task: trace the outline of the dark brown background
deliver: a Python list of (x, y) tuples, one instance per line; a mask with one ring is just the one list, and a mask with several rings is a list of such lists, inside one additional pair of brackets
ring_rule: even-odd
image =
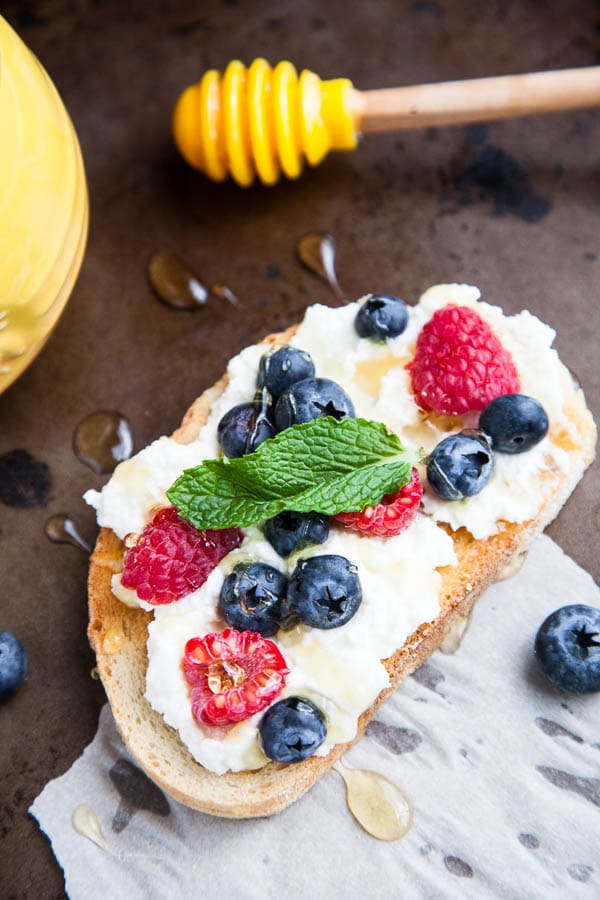
[[(91, 228), (86, 258), (75, 292), (50, 343), (29, 371), (0, 400), (0, 453), (22, 447), (49, 465), (54, 485), (47, 508), (20, 510), (0, 505), (0, 627), (15, 631), (27, 646), (31, 665), (25, 686), (0, 708), (2, 798), (0, 809), (0, 896), (5, 897), (61, 897), (64, 882), (47, 843), (26, 810), (48, 779), (64, 773), (94, 735), (103, 692), (89, 676), (94, 661), (86, 641), (86, 556), (75, 548), (49, 544), (42, 531), (49, 514), (68, 511), (91, 542), (95, 533), (94, 516), (79, 498), (85, 489), (103, 482), (74, 458), (71, 447), (73, 428), (84, 415), (98, 408), (120, 409), (132, 422), (136, 449), (175, 427), (191, 399), (220, 375), (229, 357), (243, 346), (298, 319), (308, 302), (332, 300), (326, 287), (299, 268), (292, 253), (296, 237), (311, 229), (330, 230), (339, 244), (339, 277), (349, 300), (369, 290), (397, 293), (413, 303), (432, 282), (459, 280), (480, 284), (485, 296), (513, 312), (527, 307), (558, 329), (558, 352), (580, 379), (598, 418), (600, 303), (600, 112), (593, 111), (479, 127), (367, 138), (357, 153), (333, 157), (298, 181), (267, 190), (211, 185), (178, 160), (169, 138), (170, 111), (178, 92), (210, 66), (222, 67), (230, 58), (287, 58), (324, 76), (347, 75), (364, 88), (600, 63), (600, 3), (589, 0), (498, 2), (425, 0), (361, 3), (288, 0), (136, 3), (51, 0), (39, 3), (2, 5), (3, 12), (46, 66), (74, 119), (86, 162), (91, 202)], [(217, 303), (195, 313), (175, 313), (152, 297), (145, 275), (148, 256), (157, 248), (176, 248), (211, 281), (226, 280), (244, 302), (239, 311)], [(575, 559), (599, 578), (600, 487), (596, 471), (590, 471), (550, 533)]]

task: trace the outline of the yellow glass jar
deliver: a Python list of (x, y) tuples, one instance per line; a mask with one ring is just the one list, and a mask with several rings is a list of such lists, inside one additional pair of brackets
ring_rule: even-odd
[(52, 82), (40, 64), (4, 19), (0, 17), (0, 393), (16, 379), (41, 349), (62, 311), (72, 290), (82, 262), (88, 228), (88, 199), (82, 157), (73, 125)]

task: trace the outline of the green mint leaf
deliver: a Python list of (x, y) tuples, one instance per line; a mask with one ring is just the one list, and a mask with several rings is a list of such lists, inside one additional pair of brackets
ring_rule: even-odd
[(315, 511), (331, 515), (343, 511), (355, 511), (380, 501), (386, 494), (395, 492), (409, 481), (412, 464), (417, 461), (416, 454), (408, 454), (397, 436), (389, 432), (382, 423), (348, 418), (339, 421), (328, 416), (286, 429), (274, 438), (266, 441), (253, 453), (237, 459), (209, 460), (181, 475), (166, 494), (183, 517), (199, 528), (243, 527), (263, 521), (286, 509), (301, 512)]

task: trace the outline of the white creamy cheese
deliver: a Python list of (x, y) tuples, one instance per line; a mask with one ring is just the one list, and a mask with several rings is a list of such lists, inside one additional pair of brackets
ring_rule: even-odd
[[(364, 599), (353, 619), (338, 629), (322, 630), (300, 625), (288, 632), (279, 631), (276, 640), (291, 671), (281, 697), (297, 694), (311, 697), (327, 716), (327, 740), (318, 752), (325, 755), (333, 744), (354, 738), (358, 717), (390, 682), (381, 659), (391, 655), (420, 625), (438, 616), (440, 576), (437, 567), (456, 564), (452, 540), (434, 521), (467, 527), (477, 539), (495, 534), (503, 521), (524, 522), (540, 508), (541, 470), (562, 470), (568, 463), (567, 454), (548, 437), (529, 452), (515, 456), (496, 454), (494, 474), (483, 492), (467, 501), (447, 503), (426, 489), (423, 500), (424, 510), (406, 532), (384, 541), (333, 528), (328, 542), (299, 554), (339, 553), (357, 565)], [(413, 401), (406, 365), (412, 360), (419, 331), (437, 310), (449, 303), (475, 307), (510, 353), (520, 374), (522, 392), (538, 398), (548, 413), (552, 428), (573, 432), (563, 408), (573, 391), (570, 376), (551, 347), (555, 333), (528, 312), (506, 318), (499, 308), (480, 302), (478, 289), (467, 285), (438, 285), (426, 291), (417, 307), (409, 308), (409, 321), (404, 334), (383, 344), (357, 336), (352, 324), (361, 301), (336, 309), (318, 305), (309, 308), (291, 343), (311, 353), (318, 376), (335, 380), (352, 396), (358, 416), (382, 421), (409, 446), (430, 450), (447, 434), (465, 427), (465, 419), (445, 422), (424, 416)], [(189, 691), (180, 665), (187, 640), (226, 627), (216, 607), (224, 576), (241, 560), (261, 560), (291, 574), (298, 558), (280, 559), (258, 528), (246, 529), (244, 544), (225, 558), (199, 590), (165, 607), (140, 606), (155, 611), (148, 638), (147, 699), (179, 733), (195, 759), (216, 773), (257, 768), (267, 762), (256, 737), (260, 714), (225, 731), (199, 727), (192, 717)], [(196, 441), (184, 446), (164, 436), (119, 467), (101, 492), (88, 491), (84, 499), (96, 508), (99, 522), (121, 536), (142, 531), (156, 506), (167, 504), (165, 492), (184, 469), (218, 455), (217, 424), (229, 407), (253, 398), (258, 364), (265, 347), (251, 346), (229, 362), (227, 387), (215, 404)], [(136, 594), (123, 588), (118, 575), (113, 577), (113, 592), (126, 603), (136, 603)]]
[(154, 619), (149, 626), (146, 698), (171, 726), (177, 729), (196, 760), (217, 773), (261, 767), (266, 761), (257, 741), (257, 723), (262, 713), (239, 724), (217, 740), (210, 738), (211, 728), (200, 729), (192, 717), (188, 687), (180, 665), (187, 640), (228, 627), (218, 612), (218, 598), (224, 578), (240, 560), (262, 560), (291, 575), (299, 557), (331, 552), (349, 558), (357, 567), (364, 598), (356, 614), (344, 627), (324, 631), (300, 624), (288, 632), (279, 632), (276, 639), (291, 672), (280, 698), (299, 694), (312, 698), (328, 719), (327, 739), (318, 752), (325, 755), (334, 744), (354, 738), (358, 717), (390, 683), (381, 659), (391, 655), (423, 623), (433, 620), (439, 612), (438, 594), (441, 577), (435, 567), (457, 564), (451, 538), (426, 516), (420, 515), (409, 529), (397, 536), (382, 540), (333, 529), (327, 542), (284, 560), (277, 555), (258, 528), (248, 529), (243, 545), (224, 559), (200, 589), (177, 602), (155, 608)]

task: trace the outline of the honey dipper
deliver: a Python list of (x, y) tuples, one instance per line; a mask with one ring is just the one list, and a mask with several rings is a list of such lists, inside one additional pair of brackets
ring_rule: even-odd
[(299, 76), (291, 63), (283, 60), (272, 69), (266, 60), (258, 58), (247, 68), (239, 61), (231, 61), (222, 76), (217, 70), (208, 70), (197, 84), (189, 86), (179, 97), (173, 114), (173, 134), (179, 150), (189, 163), (215, 181), (224, 181), (229, 173), (240, 186), (250, 186), (257, 176), (266, 186), (276, 183), (282, 171), (289, 179), (300, 176), (305, 158), (310, 166), (317, 165), (330, 150), (350, 150), (356, 147), (359, 134), (402, 130), (441, 125), (456, 125), (600, 105), (600, 66), (364, 91), (355, 90), (350, 80), (343, 78), (323, 81), (314, 73), (305, 69)]

